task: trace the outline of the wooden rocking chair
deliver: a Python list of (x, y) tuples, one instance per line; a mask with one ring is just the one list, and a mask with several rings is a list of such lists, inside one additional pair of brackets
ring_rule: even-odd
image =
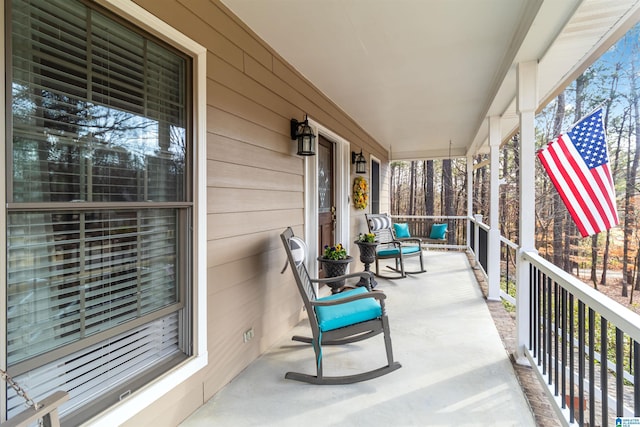
[[(290, 226), (280, 235), (287, 254), (287, 258), (306, 309), (313, 337), (292, 336), (292, 340), (312, 344), (315, 354), (317, 375), (306, 374), (295, 372), (287, 372), (284, 378), (316, 384), (348, 384), (372, 379), (391, 372), (401, 367), (398, 362), (394, 362), (388, 320), (384, 303), (386, 296), (383, 292), (372, 292), (368, 284), (372, 273), (366, 272), (349, 274), (339, 277), (344, 279), (354, 277), (365, 277), (367, 285), (322, 298), (317, 298), (313, 283), (325, 283), (328, 279), (311, 279), (305, 266), (306, 248), (305, 242), (295, 236)], [(339, 376), (323, 376), (322, 346), (347, 344), (371, 338), (381, 333), (385, 334), (384, 339), (388, 364), (377, 369), (353, 375)]]

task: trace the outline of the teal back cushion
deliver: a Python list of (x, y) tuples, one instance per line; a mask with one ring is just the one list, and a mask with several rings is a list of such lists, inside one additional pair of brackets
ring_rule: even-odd
[(431, 230), (429, 238), (434, 239), (444, 239), (448, 224), (444, 223), (446, 224), (433, 224)]
[(395, 223), (393, 224), (395, 235), (398, 238), (407, 238), (411, 237), (410, 235), (409, 228), (407, 223)]

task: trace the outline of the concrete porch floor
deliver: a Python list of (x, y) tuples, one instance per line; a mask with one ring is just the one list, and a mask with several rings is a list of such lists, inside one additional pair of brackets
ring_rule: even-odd
[[(357, 384), (336, 386), (317, 386), (284, 379), (286, 371), (314, 373), (314, 353), (310, 346), (289, 340), (293, 334), (308, 335), (309, 327), (306, 321), (301, 323), (198, 410), (182, 423), (182, 427), (219, 426), (526, 426), (536, 426), (534, 418), (465, 253), (457, 252), (427, 251), (425, 255), (426, 273), (392, 281), (378, 278), (378, 288), (388, 294), (387, 303), (395, 359), (402, 363), (402, 368), (385, 376)], [(323, 349), (325, 375), (349, 374), (382, 366), (386, 361), (382, 336), (339, 348), (327, 346)], [(415, 266), (416, 261), (410, 260), (409, 269)]]

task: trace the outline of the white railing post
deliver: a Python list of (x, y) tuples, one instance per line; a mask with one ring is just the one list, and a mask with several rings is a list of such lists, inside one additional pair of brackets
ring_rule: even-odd
[(520, 198), (519, 211), (520, 215), (519, 230), (519, 236), (520, 252), (517, 259), (516, 310), (516, 362), (528, 366), (529, 362), (525, 355), (525, 350), (529, 340), (530, 322), (530, 307), (529, 278), (530, 264), (522, 256), (522, 252), (535, 252), (535, 112), (537, 105), (537, 61), (528, 61), (530, 62), (519, 63), (517, 69), (517, 110), (519, 115), (520, 133), (519, 194)]
[(480, 252), (480, 241), (479, 237), (480, 233), (480, 224), (482, 223), (483, 217), (481, 214), (474, 214), (473, 216), (475, 220), (474, 225), (474, 253), (475, 257), (474, 258), (475, 262), (474, 266), (480, 264), (479, 258)]
[[(467, 155), (466, 159), (467, 181), (467, 218), (471, 217), (473, 214), (473, 187), (474, 189), (473, 180), (473, 173), (474, 169), (473, 162), (473, 155)], [(467, 219), (468, 226), (466, 228), (466, 241), (467, 247), (471, 247), (471, 228), (472, 224), (470, 220)]]
[(500, 116), (490, 116), (489, 121), (490, 170), (490, 209), (489, 222), (490, 228), (488, 233), (487, 260), (488, 290), (487, 299), (493, 301), (500, 301), (500, 240), (499, 217), (499, 182), (500, 178), (499, 155), (499, 149), (501, 141)]

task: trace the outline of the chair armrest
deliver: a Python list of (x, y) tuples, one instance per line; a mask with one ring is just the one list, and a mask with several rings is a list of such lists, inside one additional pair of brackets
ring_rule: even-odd
[(394, 240), (400, 243), (400, 244), (405, 243), (414, 243), (418, 245), (419, 245), (422, 243), (422, 239), (420, 238), (415, 237), (411, 237), (409, 238), (397, 238)]
[(338, 298), (326, 301), (321, 301), (317, 300), (309, 302), (313, 306), (331, 306), (343, 304), (353, 301), (368, 298), (373, 298), (379, 300), (382, 304), (382, 300), (386, 299), (386, 295), (382, 292), (376, 291), (372, 291), (370, 292), (362, 293), (342, 298)]
[(364, 278), (367, 282), (366, 288), (371, 291), (370, 285), (373, 273), (364, 271), (362, 272), (358, 272), (329, 278), (319, 279), (310, 279), (311, 282), (314, 283), (324, 284), (340, 280), (351, 278)]

